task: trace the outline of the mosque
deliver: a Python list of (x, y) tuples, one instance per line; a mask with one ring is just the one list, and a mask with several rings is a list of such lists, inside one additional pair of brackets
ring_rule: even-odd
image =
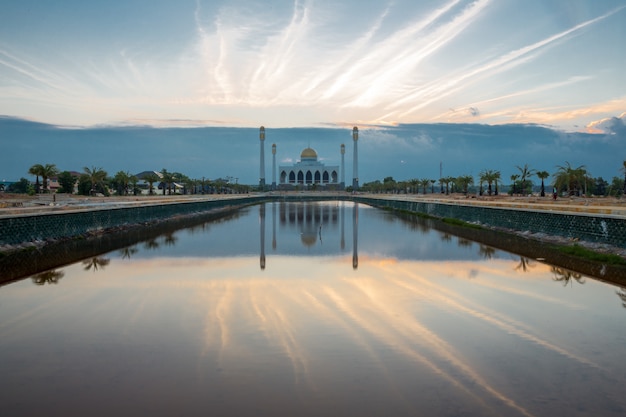
[[(300, 160), (289, 166), (279, 166), (277, 172), (276, 165), (276, 144), (272, 144), (272, 178), (271, 189), (291, 189), (300, 186), (309, 186), (322, 187), (326, 189), (337, 189), (341, 190), (345, 189), (345, 163), (344, 159), (345, 151), (345, 145), (341, 144), (340, 148), (341, 158), (341, 167), (337, 166), (327, 166), (319, 160), (317, 152), (313, 149), (309, 147), (305, 148), (301, 153)], [(261, 125), (260, 130), (260, 179), (259, 184), (262, 189), (266, 188), (265, 173), (265, 159), (264, 152), (265, 128)], [(354, 189), (358, 189), (358, 151), (357, 147), (358, 137), (358, 128), (354, 126), (353, 131), (354, 152), (353, 157), (353, 178), (352, 185)], [(278, 171), (279, 183), (276, 182), (276, 175)]]

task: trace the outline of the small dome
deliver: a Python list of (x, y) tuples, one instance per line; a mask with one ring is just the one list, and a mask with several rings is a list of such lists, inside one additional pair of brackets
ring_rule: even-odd
[(315, 150), (311, 148), (307, 148), (303, 150), (301, 154), (301, 159), (317, 159), (317, 154)]

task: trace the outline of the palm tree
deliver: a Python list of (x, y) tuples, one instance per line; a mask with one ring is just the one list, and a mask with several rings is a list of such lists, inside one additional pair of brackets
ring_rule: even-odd
[(171, 195), (171, 192), (172, 184), (175, 180), (174, 174), (169, 172), (164, 168), (163, 168), (161, 172), (162, 176), (163, 186), (163, 195), (165, 195), (165, 192), (166, 186), (168, 191), (168, 195)]
[(32, 175), (36, 176), (35, 191), (36, 193), (40, 193), (41, 191), (40, 189), (39, 176), (41, 176), (44, 168), (42, 164), (36, 164), (32, 166), (29, 169), (28, 173)]
[(431, 192), (433, 195), (435, 191), (434, 190), (434, 185), (436, 182), (436, 180), (432, 179), (430, 179), (431, 187)]
[(451, 177), (444, 177), (440, 179), (440, 182), (445, 185), (445, 194), (448, 195), (449, 193), (449, 185), (453, 180), (453, 178)]
[(91, 189), (90, 194), (94, 195), (98, 186), (104, 189), (104, 181), (107, 176), (107, 172), (101, 168), (93, 166), (91, 169), (87, 167), (82, 168), (88, 176), (91, 183)]
[(55, 164), (45, 164), (41, 172), (42, 180), (42, 184), (43, 192), (48, 192), (48, 178), (50, 178), (54, 177), (59, 174), (59, 170), (57, 168)]
[(132, 174), (129, 178), (129, 184), (131, 185), (133, 194), (134, 195), (136, 196), (139, 190), (137, 189), (138, 180), (137, 176), (133, 175)]
[(482, 196), (484, 192), (483, 189), (483, 183), (487, 181), (487, 174), (485, 170), (484, 170), (479, 173), (479, 195)]
[(127, 172), (122, 171), (118, 171), (115, 175), (114, 179), (117, 184), (117, 190), (118, 194), (123, 195), (127, 195), (128, 193), (128, 188), (130, 180), (131, 175)]
[(487, 182), (488, 186), (488, 195), (491, 196), (492, 194), (492, 185), (496, 179), (496, 176), (495, 171), (491, 170), (485, 170), (480, 173), (481, 187), (482, 189), (482, 182)]
[(583, 165), (573, 169), (567, 160), (564, 166), (557, 166), (557, 171), (553, 175), (555, 187), (559, 190), (565, 187), (568, 195), (570, 195), (573, 189), (578, 190), (584, 180), (584, 178), (587, 173), (585, 166)]
[(545, 197), (545, 192), (544, 179), (548, 178), (551, 175), (546, 171), (537, 171), (536, 173), (537, 177), (541, 179), (541, 197)]
[(522, 193), (526, 193), (527, 189), (527, 179), (531, 177), (536, 171), (533, 169), (529, 169), (528, 164), (526, 164), (522, 167), (518, 166), (516, 166), (520, 173), (521, 191)]
[(467, 197), (469, 186), (474, 184), (474, 179), (472, 175), (462, 175), (464, 176), (457, 177), (457, 181), (458, 185), (462, 190), (465, 196), (466, 195)]
[(424, 178), (420, 180), (419, 183), (422, 187), (423, 194), (424, 194), (425, 196), (427, 187), (430, 185), (431, 180), (426, 178)]
[(143, 177), (143, 180), (147, 182), (149, 185), (149, 195), (153, 195), (154, 194), (153, 187), (154, 183), (159, 182), (160, 178), (157, 173), (149, 173)]
[(494, 195), (498, 196), (498, 182), (501, 178), (501, 174), (500, 171), (494, 171), (493, 174), (493, 178), (495, 186)]

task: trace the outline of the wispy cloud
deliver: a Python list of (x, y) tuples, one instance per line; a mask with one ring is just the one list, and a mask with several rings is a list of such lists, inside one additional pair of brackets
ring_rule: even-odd
[[(422, 4), (380, 3), (359, 11), (342, 3), (296, 0), (288, 7), (264, 6), (251, 2), (222, 3), (197, 1), (195, 11), (186, 11), (186, 18), (196, 24), (174, 47), (145, 49), (145, 38), (120, 37), (115, 43), (100, 42), (90, 50), (75, 53), (70, 46), (61, 45), (58, 56), (44, 58), (25, 51), (16, 40), (0, 44), (0, 113), (14, 114), (16, 100), (24, 100), (23, 109), (42, 112), (54, 107), (72, 123), (71, 118), (88, 114), (93, 121), (178, 119), (227, 121), (245, 125), (262, 123), (286, 126), (344, 122), (377, 125), (439, 121), (474, 121), (501, 123), (525, 120), (531, 115), (560, 124), (559, 117), (567, 116), (559, 93), (569, 87), (581, 92), (571, 105), (580, 109), (590, 106), (584, 92), (601, 86), (602, 77), (596, 64), (574, 70), (566, 67), (560, 80), (555, 70), (543, 77), (541, 68), (549, 68), (547, 51), (563, 54), (563, 44), (599, 28), (599, 23), (623, 11), (625, 6), (591, 15), (566, 27), (548, 17), (536, 33), (519, 27), (514, 39), (493, 40), (501, 33), (486, 30), (502, 17), (501, 12), (514, 13), (511, 8), (489, 0), (448, 0), (430, 8)], [(610, 99), (603, 87), (595, 102)], [(591, 123), (591, 119), (577, 122), (581, 125)], [(597, 119), (612, 115), (601, 113)]]
[(421, 109), (446, 96), (456, 93), (459, 89), (467, 87), (469, 83), (475, 82), (487, 75), (491, 76), (511, 69), (527, 62), (537, 57), (537, 53), (541, 50), (588, 26), (598, 22), (615, 13), (617, 10), (596, 18), (588, 20), (566, 30), (521, 48), (509, 52), (472, 69), (455, 75), (448, 74), (424, 86), (419, 87), (394, 104), (394, 109), (401, 109), (401, 106), (411, 102), (418, 102), (419, 104), (384, 116), (388, 118), (396, 114), (400, 118), (405, 117)]

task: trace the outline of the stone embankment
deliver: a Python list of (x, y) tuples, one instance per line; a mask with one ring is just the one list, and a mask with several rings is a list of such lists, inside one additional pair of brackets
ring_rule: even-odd
[(55, 198), (48, 202), (39, 197), (33, 198), (2, 198), (3, 206), (0, 210), (0, 252), (11, 252), (16, 249), (34, 246), (38, 247), (73, 238), (94, 236), (139, 227), (147, 226), (177, 218), (198, 216), (217, 211), (232, 210), (261, 201), (263, 197), (246, 195), (211, 195), (206, 196), (122, 197), (110, 197), (80, 198), (72, 196), (61, 201)]
[[(95, 212), (101, 213), (113, 210), (135, 208), (144, 210), (148, 220), (154, 216), (173, 216), (177, 211), (173, 206), (186, 207), (189, 212), (201, 210), (218, 202), (240, 202), (248, 199), (253, 203), (260, 200), (301, 198), (322, 200), (328, 198), (361, 201), (383, 207), (392, 205), (399, 208), (440, 217), (451, 217), (470, 222), (477, 223), (489, 228), (503, 230), (537, 240), (559, 244), (576, 243), (597, 251), (616, 254), (626, 258), (626, 199), (604, 198), (561, 198), (554, 200), (549, 197), (521, 197), (499, 196), (468, 198), (462, 195), (425, 194), (389, 195), (355, 194), (310, 192), (312, 193), (277, 193), (242, 195), (215, 195), (173, 196), (164, 195), (128, 197), (92, 197), (60, 195), (27, 196), (0, 194), (0, 222), (4, 219), (60, 214)], [(170, 206), (170, 209), (160, 209), (160, 214), (147, 214), (146, 207), (159, 207)], [(5, 238), (0, 244), (6, 251), (8, 243)], [(18, 221), (13, 227), (20, 228)], [(107, 225), (99, 224), (100, 229)]]
[(539, 241), (563, 245), (576, 244), (598, 252), (614, 254), (626, 258), (626, 199), (606, 198), (582, 198), (578, 197), (553, 199), (549, 197), (521, 197), (499, 196), (471, 198), (460, 195), (428, 195), (368, 195), (364, 201), (370, 200), (369, 203), (381, 207), (387, 206), (439, 217), (450, 217), (477, 224), (491, 229), (503, 231)]

